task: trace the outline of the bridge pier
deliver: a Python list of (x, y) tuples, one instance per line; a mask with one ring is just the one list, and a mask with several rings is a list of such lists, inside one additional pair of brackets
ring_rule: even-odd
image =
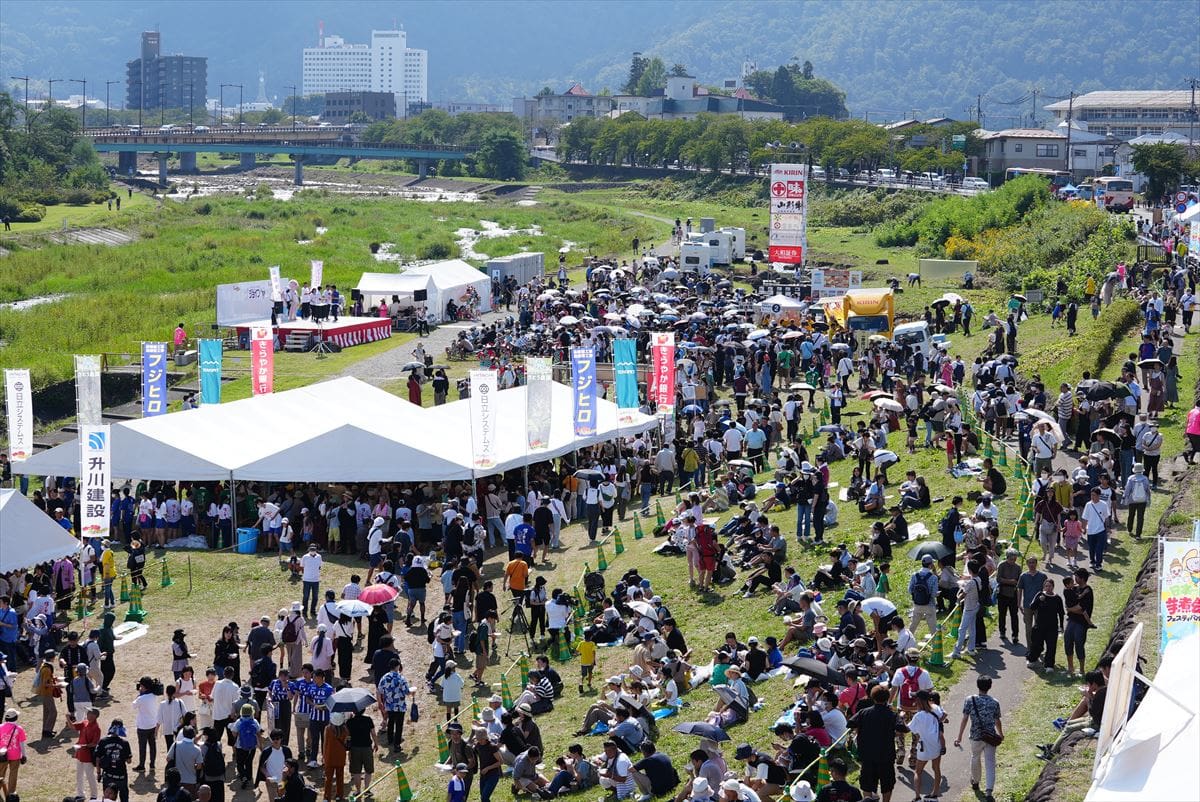
[(240, 167), (245, 170), (255, 169), (256, 164), (256, 154), (252, 153), (242, 153), (240, 157)]
[(422, 180), (426, 179), (428, 174), (428, 159), (417, 159), (418, 174), (418, 178)]
[(302, 157), (294, 156), (294, 186), (303, 186), (303, 167), (304, 161)]
[(197, 173), (197, 153), (182, 152), (179, 154), (180, 160), (180, 172), (187, 174), (193, 174)]
[(133, 152), (122, 151), (118, 153), (118, 174), (125, 176), (130, 176), (136, 173), (137, 165), (137, 154)]
[(158, 183), (160, 187), (165, 187), (168, 185), (167, 172), (168, 153), (160, 153), (155, 154), (158, 161)]

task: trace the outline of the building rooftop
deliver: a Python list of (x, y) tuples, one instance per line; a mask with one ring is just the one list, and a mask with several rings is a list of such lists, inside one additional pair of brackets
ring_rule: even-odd
[(575, 83), (563, 93), (566, 95), (583, 96), (590, 96), (590, 92), (589, 94), (580, 83)]
[(981, 134), (981, 138), (985, 139), (1004, 138), (1031, 138), (1066, 139), (1066, 135), (1052, 130), (1037, 128), (1016, 128), (984, 133)]
[[(1187, 90), (1119, 90), (1115, 91), (1095, 91), (1076, 97), (1073, 102), (1073, 108), (1128, 107), (1186, 107), (1190, 105), (1191, 92)], [(1043, 108), (1053, 111), (1066, 111), (1070, 105), (1068, 100), (1060, 100)]]

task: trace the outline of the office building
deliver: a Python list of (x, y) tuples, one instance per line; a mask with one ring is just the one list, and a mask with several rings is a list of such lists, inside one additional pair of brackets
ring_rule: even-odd
[(614, 99), (610, 96), (592, 96), (580, 83), (574, 83), (562, 94), (538, 95), (532, 98), (515, 98), (513, 102), (513, 113), (531, 123), (537, 120), (551, 120), (565, 125), (578, 117), (604, 117), (614, 108)]
[(428, 51), (407, 47), (406, 31), (401, 30), (373, 30), (370, 44), (348, 44), (342, 37), (322, 34), (316, 47), (304, 48), (302, 64), (302, 92), (306, 95), (345, 91), (360, 92), (390, 92), (395, 96), (398, 108), (404, 109), (410, 104), (427, 102), (428, 96)]
[(196, 105), (203, 107), (207, 96), (207, 58), (181, 55), (161, 56), (161, 40), (159, 31), (142, 32), (140, 57), (127, 63), (127, 108), (133, 109), (186, 108)]
[(324, 96), (324, 109), (321, 115), (322, 122), (341, 124), (349, 123), (354, 114), (361, 112), (374, 121), (397, 118), (396, 95), (391, 92), (327, 92)]
[(1191, 90), (1131, 90), (1127, 91), (1099, 91), (1087, 93), (1073, 99), (1058, 101), (1044, 107), (1055, 115), (1055, 123), (1065, 121), (1069, 113), (1073, 122), (1090, 131), (1126, 141), (1141, 136), (1173, 133), (1188, 137), (1200, 132), (1200, 123)]

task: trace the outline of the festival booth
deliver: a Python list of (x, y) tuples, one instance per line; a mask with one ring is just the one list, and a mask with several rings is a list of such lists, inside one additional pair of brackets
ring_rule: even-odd
[[(572, 413), (573, 393), (572, 388), (557, 382), (550, 382), (551, 400), (550, 430), (546, 448), (530, 449), (526, 426), (520, 424), (529, 418), (528, 386), (516, 387), (494, 393), (492, 397), (496, 402), (495, 420), (501, 423), (497, 428), (496, 465), (486, 473), (497, 473), (561, 456), (577, 449), (654, 429), (659, 425), (658, 419), (633, 410), (626, 411), (634, 419), (628, 424), (619, 424), (617, 404), (597, 398), (596, 434), (585, 437), (575, 437)], [(468, 465), (472, 464), (471, 406), (469, 398), (428, 409), (426, 426), (437, 434), (439, 452), (453, 455)]]
[[(0, 490), (0, 574), (29, 568), (48, 561), (75, 554), (79, 547), (79, 541), (24, 496), (15, 490)], [(79, 450), (75, 445), (75, 464), (72, 473), (78, 473)]]
[(802, 318), (804, 312), (809, 306), (804, 302), (785, 295), (773, 295), (759, 302), (757, 308), (756, 322), (761, 323), (767, 321), (778, 323), (789, 321), (799, 322)]
[(364, 309), (375, 309), (381, 300), (390, 304), (393, 296), (399, 297), (402, 306), (411, 306), (428, 302), (434, 290), (432, 279), (427, 275), (406, 272), (386, 273), (364, 272), (355, 288), (362, 296)]
[(433, 281), (429, 293), (429, 311), (436, 322), (445, 322), (447, 303), (452, 300), (457, 306), (472, 305), (481, 313), (492, 309), (491, 280), (487, 275), (462, 260), (448, 260), (408, 268), (403, 275), (418, 276), (427, 276)]
[(545, 274), (544, 263), (544, 254), (540, 252), (524, 252), (491, 259), (486, 262), (484, 268), (486, 274), (491, 280), (504, 281), (511, 277), (515, 280), (518, 286), (524, 286), (536, 278), (541, 278)]

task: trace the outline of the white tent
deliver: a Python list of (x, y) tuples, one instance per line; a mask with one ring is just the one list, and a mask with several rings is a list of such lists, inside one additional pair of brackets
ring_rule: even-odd
[(24, 496), (15, 490), (0, 490), (0, 574), (32, 567), (41, 563), (75, 553), (79, 545), (77, 539), (66, 531)]
[(1188, 222), (1193, 220), (1200, 216), (1200, 203), (1194, 203), (1176, 218), (1180, 222)]
[[(1114, 742), (1086, 797), (1087, 802), (1130, 802), (1148, 800), (1159, 802), (1189, 802), (1196, 799), (1200, 783), (1200, 681), (1197, 675), (1200, 662), (1200, 634), (1193, 634), (1183, 639), (1172, 642), (1165, 651), (1151, 687), (1138, 708)], [(1172, 696), (1170, 700), (1159, 688)]]
[(799, 317), (802, 312), (807, 308), (807, 304), (794, 298), (780, 294), (776, 294), (758, 302), (758, 317), (760, 321), (769, 318), (775, 321), (780, 321)]
[(473, 287), (479, 298), (478, 308), (481, 312), (490, 310), (492, 305), (491, 296), (491, 281), (487, 275), (462, 260), (448, 260), (409, 268), (404, 275), (422, 275), (429, 276), (433, 283), (429, 297), (429, 310), (437, 321), (443, 321), (447, 302), (453, 300), (459, 305), (468, 287)]
[[(516, 387), (493, 394), (497, 404), (496, 418), (499, 422), (497, 441), (497, 467), (491, 472), (498, 473), (530, 463), (560, 456), (580, 448), (614, 439), (619, 436), (629, 436), (655, 428), (658, 424), (658, 419), (633, 411), (633, 423), (618, 425), (617, 405), (601, 398), (597, 403), (597, 434), (591, 437), (575, 438), (572, 410), (572, 389), (560, 383), (552, 381), (552, 409), (550, 435), (547, 448), (530, 451), (525, 424), (528, 415), (526, 396), (527, 386)], [(437, 432), (439, 452), (452, 454), (469, 466), (472, 462), (471, 422), (469, 400), (463, 400), (428, 409), (429, 427)]]
[(364, 272), (355, 288), (365, 297), (364, 306), (376, 306), (381, 297), (390, 302), (392, 295), (400, 297), (402, 301), (412, 301), (415, 292), (423, 290), (427, 292), (427, 297), (432, 297), (434, 290), (432, 279), (427, 275), (405, 272), (399, 273)]

